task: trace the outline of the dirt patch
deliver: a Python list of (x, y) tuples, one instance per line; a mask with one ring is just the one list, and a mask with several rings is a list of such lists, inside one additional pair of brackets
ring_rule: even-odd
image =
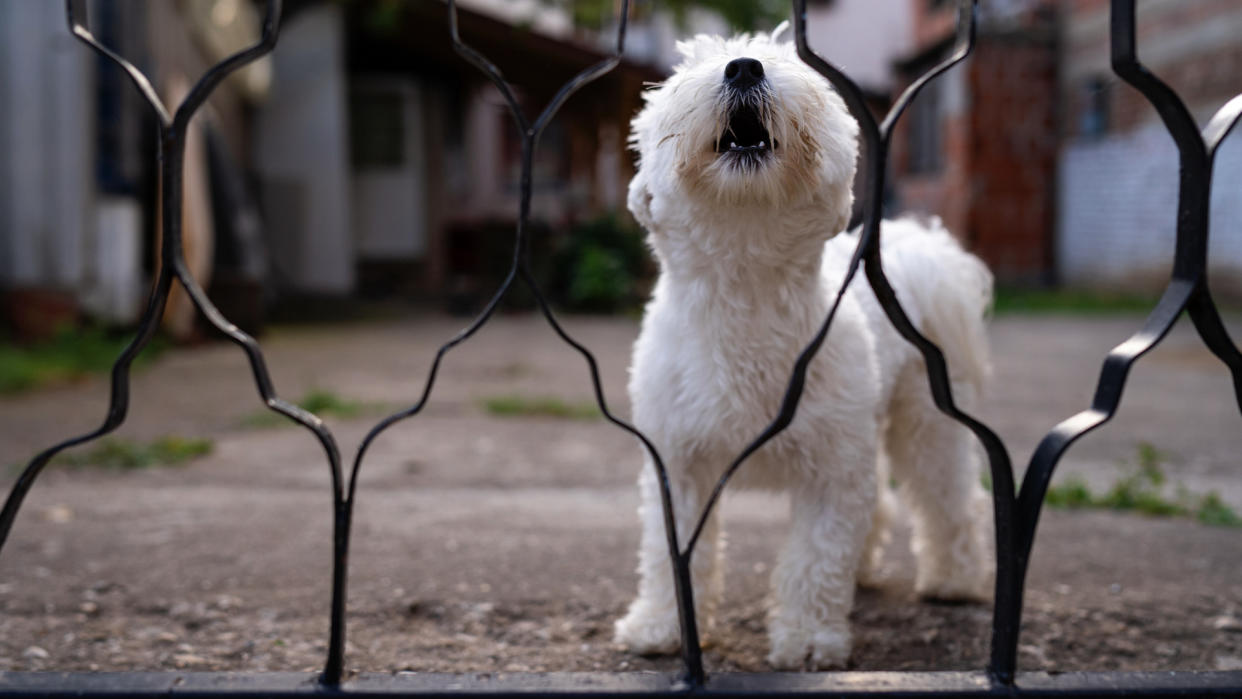
[[(602, 421), (487, 416), (479, 401), (497, 395), (555, 396), (570, 402), (591, 397), (580, 360), (529, 319), (499, 318), (488, 333), (449, 358), (428, 412), (376, 441), (362, 478), (351, 561), (347, 668), (359, 671), (672, 671), (679, 659), (634, 657), (611, 643), (611, 628), (635, 591), (637, 449), (631, 438)], [(256, 407), (245, 364), (232, 348), (211, 346), (169, 356), (137, 378), (134, 413), (121, 435), (143, 440), (174, 433), (213, 440), (212, 454), (179, 467), (128, 472), (53, 469), (35, 486), (0, 561), (0, 669), (313, 671), (321, 668), (327, 647), (331, 524), (328, 471), (313, 439), (299, 428), (244, 428), (238, 419)], [(1044, 514), (1031, 568), (1019, 659), (1022, 670), (1236, 669), (1242, 667), (1242, 539), (1237, 530), (1113, 513), (1048, 511)], [(1238, 505), (1236, 409), (1218, 366), (1195, 355), (1193, 335), (1172, 335), (1171, 377), (1138, 371), (1118, 428), (1072, 452), (1067, 469), (1110, 468), (1142, 439), (1170, 454), (1170, 477), (1192, 476)], [(996, 332), (997, 382), (984, 410), (1020, 457), (1043, 431), (1083, 405), (1101, 356), (1130, 323), (998, 320)], [(419, 392), (429, 357), (456, 326), (439, 318), (430, 323), (289, 333), (265, 343), (278, 387), (290, 397), (325, 386), (352, 400), (398, 405)], [(854, 615), (855, 670), (977, 670), (988, 663), (992, 610), (984, 605), (945, 606), (921, 602), (912, 595), (912, 562), (899, 556), (884, 590), (860, 592)], [(708, 672), (766, 670), (765, 614), (767, 581), (783, 529), (784, 505), (773, 499), (739, 496), (726, 501), (729, 565), (726, 610), (706, 638)], [(103, 406), (101, 381), (23, 397), (0, 406), (1, 465), (96, 422)], [(627, 321), (573, 320), (570, 328), (599, 354), (609, 398), (624, 412), (625, 365), (635, 326)], [(346, 452), (360, 441), (371, 420), (359, 417), (332, 424)]]

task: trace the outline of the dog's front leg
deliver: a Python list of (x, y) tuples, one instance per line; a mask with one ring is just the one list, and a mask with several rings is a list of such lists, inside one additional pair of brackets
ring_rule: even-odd
[(791, 530), (787, 544), (773, 575), (774, 606), (769, 617), (771, 648), (768, 661), (779, 670), (843, 668), (850, 654), (851, 640), (848, 617), (854, 600), (856, 572), (870, 525), (875, 496), (874, 471), (866, 464), (848, 477), (829, 483), (806, 484), (791, 491)]
[[(653, 466), (649, 461), (644, 466), (639, 482), (641, 501), (639, 509), (642, 525), (638, 572), (640, 577), (638, 595), (623, 618), (616, 622), (615, 640), (634, 652), (642, 654), (674, 653), (680, 648), (680, 629), (674, 583), (658, 482)], [(691, 560), (691, 569), (697, 621), (701, 631), (708, 632), (714, 624), (715, 612), (723, 592), (723, 566), (719, 564), (723, 554), (723, 543), (718, 516), (714, 510), (705, 524)], [(679, 544), (684, 547), (695, 525), (710, 485), (702, 479), (696, 479), (681, 469), (670, 469), (670, 486)]]

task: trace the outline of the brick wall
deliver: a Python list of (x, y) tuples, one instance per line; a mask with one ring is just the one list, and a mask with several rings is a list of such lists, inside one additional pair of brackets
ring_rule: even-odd
[[(1054, 181), (1057, 145), (1055, 121), (1056, 57), (1050, 37), (1004, 32), (980, 35), (974, 56), (937, 81), (941, 102), (940, 139), (943, 155), (939, 170), (928, 173), (911, 172), (909, 158), (914, 120), (920, 116), (912, 111), (902, 121), (894, 139), (891, 161), (898, 212), (940, 216), (946, 226), (987, 262), (1002, 282), (1024, 284), (1046, 280), (1053, 268)], [(907, 83), (926, 67), (922, 66), (905, 76)]]
[(1057, 61), (1052, 42), (1027, 35), (1017, 36), (981, 36), (971, 73), (971, 93), (978, 95), (970, 112), (972, 139), (971, 193), (973, 201), (967, 235), (972, 249), (983, 257), (991, 266), (998, 279), (1020, 283), (1045, 282), (1053, 268), (1054, 187), (1057, 149), (1055, 95)]
[[(948, 228), (961, 238), (966, 239), (971, 202), (970, 183), (971, 154), (969, 66), (959, 66), (926, 86), (900, 121), (894, 135), (890, 164), (897, 209), (892, 214), (913, 214), (940, 217)], [(915, 122), (927, 116), (920, 113), (930, 103), (938, 104), (938, 126), (941, 156), (939, 168), (929, 171), (915, 172), (912, 161), (912, 140), (916, 131)], [(920, 75), (928, 66), (920, 65), (902, 77), (902, 89)]]
[[(1176, 152), (1154, 109), (1137, 91), (1115, 78), (1109, 66), (1108, 3), (1104, 0), (1063, 0), (1066, 16), (1062, 26), (1063, 60), (1059, 87), (1065, 109), (1062, 121), (1057, 206), (1058, 274), (1069, 284), (1158, 291), (1168, 279), (1176, 222), (1177, 184)], [(1138, 7), (1139, 55), (1146, 65), (1180, 94), (1201, 124), (1242, 88), (1242, 5), (1237, 0), (1145, 0)], [(1212, 202), (1210, 260), (1214, 289), (1235, 295), (1242, 291), (1242, 200), (1235, 195), (1242, 175), (1242, 138), (1233, 134), (1218, 156)], [(1093, 98), (1087, 84), (1094, 79), (1103, 89), (1104, 125), (1094, 133), (1084, 128), (1084, 116)]]

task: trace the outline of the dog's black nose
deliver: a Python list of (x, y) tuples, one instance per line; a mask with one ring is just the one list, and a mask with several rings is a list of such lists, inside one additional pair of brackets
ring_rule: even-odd
[(764, 70), (761, 62), (752, 58), (739, 58), (731, 61), (726, 65), (724, 73), (726, 84), (736, 89), (742, 90), (752, 87), (761, 81), (764, 76)]

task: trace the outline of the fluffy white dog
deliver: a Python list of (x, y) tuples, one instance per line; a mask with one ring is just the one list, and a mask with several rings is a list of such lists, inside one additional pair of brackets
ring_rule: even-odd
[[(850, 216), (859, 129), (837, 93), (797, 57), (792, 45), (766, 36), (724, 39), (701, 36), (678, 46), (685, 59), (665, 84), (646, 93), (646, 106), (634, 120), (632, 139), (641, 163), (629, 187), (628, 207), (647, 230), (661, 271), (634, 350), (629, 388), (635, 424), (652, 439), (668, 466), (680, 540), (684, 544), (709, 492), (727, 465), (777, 414), (795, 358), (823, 322), (858, 238), (839, 234)], [(791, 513), (788, 540), (773, 573), (769, 661), (779, 669), (842, 667), (852, 647), (848, 620), (857, 582), (873, 582), (892, 523), (888, 469), (913, 520), (918, 594), (938, 599), (984, 599), (993, 580), (988, 497), (980, 486), (978, 450), (968, 432), (934, 408), (920, 354), (893, 331), (864, 279), (853, 283), (810, 370), (797, 416), (789, 428), (748, 460), (732, 482), (735, 486), (788, 491)], [(886, 222), (883, 255), (886, 272), (916, 327), (946, 351), (958, 403), (969, 405), (989, 370), (984, 320), (991, 293), (991, 275), (979, 260), (965, 252), (938, 223)], [(660, 499), (653, 467), (648, 460), (640, 476), (642, 532), (638, 596), (616, 627), (616, 639), (637, 653), (674, 652), (679, 646), (679, 630)], [(709, 634), (723, 590), (722, 537), (717, 514), (710, 516), (691, 562), (700, 627)]]

